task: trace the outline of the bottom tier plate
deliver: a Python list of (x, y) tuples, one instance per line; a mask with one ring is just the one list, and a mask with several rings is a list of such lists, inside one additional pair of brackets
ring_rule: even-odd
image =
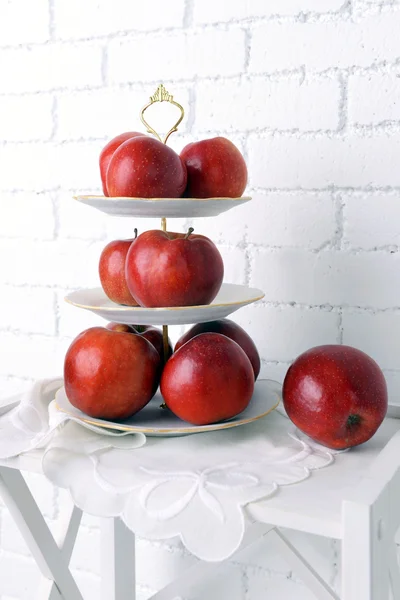
[(181, 420), (168, 410), (159, 407), (164, 402), (159, 391), (149, 404), (138, 413), (125, 421), (115, 422), (89, 417), (71, 405), (66, 395), (64, 386), (56, 393), (56, 408), (86, 425), (126, 432), (142, 433), (150, 437), (172, 437), (226, 429), (246, 424), (266, 416), (278, 406), (281, 398), (281, 384), (271, 380), (263, 380), (256, 382), (253, 396), (247, 408), (240, 414), (230, 420), (215, 424), (200, 426), (191, 425)]

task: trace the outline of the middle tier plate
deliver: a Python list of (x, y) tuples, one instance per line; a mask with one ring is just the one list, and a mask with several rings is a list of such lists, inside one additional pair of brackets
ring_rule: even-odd
[(161, 308), (154, 308), (134, 307), (119, 305), (109, 300), (101, 288), (84, 289), (72, 292), (64, 298), (67, 302), (77, 307), (89, 310), (109, 321), (114, 321), (127, 324), (150, 325), (174, 325), (206, 322), (226, 317), (243, 306), (256, 302), (264, 297), (264, 293), (259, 289), (236, 284), (224, 283), (214, 301), (210, 305)]

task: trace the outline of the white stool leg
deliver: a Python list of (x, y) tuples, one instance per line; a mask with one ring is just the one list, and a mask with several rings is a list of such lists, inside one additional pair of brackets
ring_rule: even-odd
[(394, 532), (390, 531), (389, 510), (389, 493), (384, 491), (374, 504), (363, 504), (356, 502), (344, 502), (343, 511), (342, 566), (342, 600), (354, 600), (359, 598), (363, 600), (389, 600), (389, 567), (390, 545), (393, 541)]
[(104, 518), (101, 522), (101, 552), (102, 600), (135, 600), (136, 594), (135, 561), (135, 535), (125, 525), (119, 518)]
[(318, 600), (339, 600), (338, 596), (308, 562), (279, 529), (276, 528), (269, 534), (274, 540), (286, 560), (296, 573), (313, 593)]
[(75, 581), (70, 572), (66, 561), (54, 539), (28, 487), (21, 473), (17, 470), (4, 467), (0, 467), (0, 493), (7, 507), (39, 567), (44, 576), (54, 581), (61, 595), (64, 600), (84, 600)]
[[(69, 564), (75, 544), (81, 521), (82, 515), (82, 511), (75, 506), (73, 506), (68, 519), (66, 515), (61, 525), (59, 535), (55, 534), (55, 539), (61, 551), (66, 564)], [(62, 600), (61, 596), (56, 585), (53, 581), (44, 578), (39, 586), (36, 596), (37, 600)]]

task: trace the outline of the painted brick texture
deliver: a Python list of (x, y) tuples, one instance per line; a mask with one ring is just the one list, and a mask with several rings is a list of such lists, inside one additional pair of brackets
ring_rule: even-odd
[[(99, 193), (98, 155), (106, 140), (121, 131), (139, 128), (138, 112), (161, 79), (187, 110), (179, 135), (171, 138), (171, 145), (178, 150), (194, 139), (226, 134), (244, 152), (249, 167), (252, 202), (214, 219), (198, 219), (195, 228), (216, 241), (224, 257), (227, 281), (250, 284), (265, 290), (265, 300), (233, 316), (253, 335), (262, 356), (262, 376), (282, 380), (290, 362), (305, 349), (316, 344), (344, 342), (368, 351), (384, 369), (392, 399), (400, 403), (400, 277), (400, 170), (398, 166), (400, 153), (400, 2), (392, 0), (176, 0), (135, 3), (129, 0), (17, 0), (0, 2), (0, 393), (4, 396), (24, 389), (34, 378), (61, 373), (65, 349), (76, 334), (101, 320), (64, 304), (64, 295), (73, 288), (98, 285), (97, 264), (102, 247), (111, 239), (131, 236), (133, 227), (150, 228), (158, 225), (154, 221), (110, 219), (71, 200), (74, 192)], [(216, 584), (200, 590), (195, 599), (282, 600), (291, 597), (312, 600), (311, 593), (299, 582), (270, 543), (249, 552), (241, 564), (234, 564)], [(0, 600), (32, 600), (39, 573), (5, 508), (0, 506)], [(139, 540), (138, 599), (144, 600), (193, 561), (176, 540), (158, 544)], [(87, 515), (71, 565), (87, 600), (99, 598), (98, 520)], [(293, 541), (332, 585), (339, 581), (337, 548), (331, 541), (294, 534)], [(56, 528), (69, 500), (64, 491), (51, 488), (40, 476), (28, 480), (51, 526)], [(173, 224), (179, 231), (190, 225), (185, 219)], [(174, 339), (181, 329), (171, 331)]]

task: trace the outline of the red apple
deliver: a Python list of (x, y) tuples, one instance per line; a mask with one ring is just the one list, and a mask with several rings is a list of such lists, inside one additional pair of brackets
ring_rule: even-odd
[(383, 373), (374, 360), (360, 350), (348, 346), (338, 345), (326, 345), (310, 349), (297, 358), (287, 372), (283, 387), (283, 403), (289, 417), (298, 428), (316, 441), (330, 448), (339, 450), (362, 444), (371, 438), (380, 426), (386, 414), (388, 401), (386, 382)]
[(257, 349), (252, 339), (244, 329), (234, 322), (228, 319), (222, 319), (213, 322), (199, 323), (193, 326), (184, 334), (179, 339), (175, 346), (175, 352), (187, 342), (194, 337), (200, 334), (208, 332), (215, 332), (227, 336), (238, 344), (244, 351), (252, 364), (255, 381), (260, 373), (260, 357)]
[(189, 144), (183, 149), (180, 155), (187, 168), (187, 187), (184, 196), (195, 198), (226, 197), (240, 197), (245, 189), (247, 182), (247, 168), (243, 156), (233, 143), (222, 136)]
[(160, 358), (153, 345), (141, 336), (128, 333), (112, 331), (101, 327), (93, 327), (82, 332), (71, 344), (66, 354), (64, 366), (64, 378), (66, 393), (71, 404), (89, 416), (111, 420), (126, 419), (141, 410), (152, 398), (158, 386), (160, 366)]
[[(126, 332), (143, 336), (146, 339), (153, 345), (159, 354), (162, 361), (164, 360), (163, 335), (161, 330), (153, 326), (131, 325), (113, 322), (107, 324), (106, 328), (113, 331)], [(172, 355), (173, 351), (170, 339), (168, 337), (168, 358)]]
[(117, 148), (123, 143), (129, 139), (139, 136), (145, 136), (145, 134), (137, 132), (126, 132), (117, 136), (110, 141), (106, 145), (101, 152), (99, 160), (100, 172), (104, 196), (109, 196), (106, 183), (106, 177), (109, 164), (111, 160), (112, 156)]
[(161, 393), (168, 408), (181, 419), (196, 425), (204, 425), (221, 421), (231, 418), (242, 412), (249, 405), (254, 389), (254, 374), (250, 361), (245, 353), (237, 343), (225, 336), (215, 333), (205, 333), (197, 336), (186, 343), (171, 357), (165, 366), (161, 380)]
[(145, 136), (132, 138), (126, 141), (117, 148), (112, 156), (108, 169), (106, 179), (107, 189), (110, 196), (138, 197), (147, 198), (158, 198), (180, 197), (186, 188), (187, 176), (186, 168), (180, 157), (173, 149), (157, 140)]
[[(128, 289), (125, 276), (125, 267), (127, 254), (134, 239), (112, 241), (106, 245), (101, 254), (99, 264), (99, 275), (102, 287), (109, 299), (116, 303), (131, 306), (138, 306), (137, 302)], [(137, 235), (137, 229), (134, 234)]]
[(126, 279), (129, 290), (142, 307), (166, 307), (204, 305), (208, 304), (214, 299), (222, 284), (224, 269), (222, 258), (217, 248), (210, 239), (201, 235), (194, 235), (191, 227), (187, 234), (172, 233), (159, 230), (150, 230), (143, 233), (134, 241), (129, 250), (126, 261)]

